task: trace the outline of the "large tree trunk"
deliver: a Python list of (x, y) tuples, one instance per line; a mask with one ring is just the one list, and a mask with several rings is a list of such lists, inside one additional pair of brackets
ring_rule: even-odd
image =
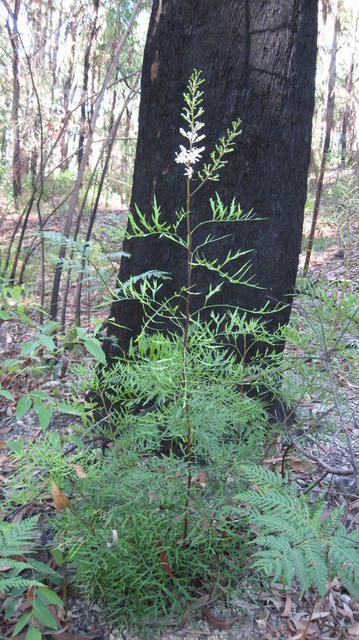
[[(222, 258), (230, 250), (250, 250), (255, 280), (263, 289), (227, 286), (215, 299), (218, 304), (233, 304), (252, 310), (266, 304), (287, 303), (286, 308), (268, 317), (272, 327), (288, 321), (290, 313), (290, 294), (294, 287), (299, 257), (311, 140), (311, 122), (313, 113), (317, 26), (317, 0), (154, 0), (144, 57), (138, 139), (131, 208), (136, 204), (144, 214), (151, 214), (154, 195), (169, 221), (175, 221), (175, 213), (185, 202), (183, 167), (175, 164), (175, 154), (181, 141), (179, 130), (184, 88), (193, 68), (201, 69), (205, 80), (205, 161), (218, 139), (238, 116), (242, 118), (243, 135), (221, 176), (219, 185), (206, 187), (193, 199), (192, 226), (205, 216), (209, 197), (216, 190), (227, 204), (236, 196), (245, 211), (253, 210), (262, 221), (234, 225), (223, 232), (233, 234), (221, 242)], [(162, 239), (126, 240), (123, 247), (132, 257), (122, 260), (119, 277), (122, 281), (151, 269), (172, 272), (172, 280), (166, 282), (162, 292), (167, 297), (186, 282), (186, 257), (183, 251)], [(122, 349), (126, 350), (130, 339), (138, 334), (143, 318), (141, 308), (136, 302), (113, 303), (111, 314), (118, 326), (110, 324), (109, 332), (117, 336)], [(209, 272), (198, 269), (193, 272), (195, 291), (208, 290)], [(200, 304), (200, 296), (192, 296), (192, 311)], [(117, 351), (108, 344), (109, 357)], [(218, 255), (218, 242), (213, 251)], [(211, 259), (211, 248), (206, 254)]]

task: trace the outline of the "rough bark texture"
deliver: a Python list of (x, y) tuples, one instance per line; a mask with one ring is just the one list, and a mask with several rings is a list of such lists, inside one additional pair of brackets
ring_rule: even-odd
[[(175, 153), (183, 140), (179, 134), (180, 118), (185, 87), (193, 68), (201, 69), (204, 75), (206, 139), (205, 161), (219, 137), (237, 116), (242, 118), (243, 135), (221, 176), (220, 184), (206, 186), (193, 200), (192, 227), (207, 214), (209, 197), (216, 189), (227, 204), (235, 197), (246, 211), (253, 210), (263, 221), (225, 227), (231, 237), (221, 242), (220, 251), (222, 256), (239, 248), (250, 250), (255, 280), (263, 289), (225, 287), (215, 300), (219, 304), (234, 304), (247, 309), (260, 308), (264, 303), (290, 302), (288, 295), (294, 287), (298, 264), (311, 142), (311, 123), (313, 110), (317, 25), (317, 0), (158, 0), (154, 0), (144, 58), (138, 140), (131, 207), (136, 203), (144, 214), (150, 214), (154, 195), (166, 217), (171, 221), (185, 200), (183, 165), (175, 165)], [(172, 280), (163, 288), (164, 296), (180, 289), (186, 278), (185, 252), (159, 238), (125, 241), (124, 248), (132, 257), (122, 260), (119, 277), (123, 281), (134, 275), (153, 269), (172, 272)], [(111, 314), (117, 323), (129, 329), (120, 329), (110, 325), (109, 331), (116, 334), (123, 349), (127, 348), (129, 339), (140, 331), (142, 310), (135, 302), (113, 303)], [(208, 290), (209, 275), (206, 270), (196, 269), (193, 274), (196, 292)], [(272, 326), (288, 321), (290, 311), (290, 306), (271, 317)], [(207, 256), (218, 255), (218, 245), (207, 249)], [(200, 296), (192, 296), (192, 310), (199, 304)]]

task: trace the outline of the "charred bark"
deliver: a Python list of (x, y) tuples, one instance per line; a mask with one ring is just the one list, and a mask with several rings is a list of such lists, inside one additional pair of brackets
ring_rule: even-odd
[[(245, 212), (251, 210), (264, 220), (225, 228), (232, 235), (222, 241), (220, 252), (223, 258), (230, 250), (250, 250), (255, 281), (262, 289), (226, 286), (214, 301), (220, 305), (234, 304), (243, 309), (255, 310), (269, 302), (274, 307), (278, 302), (287, 304), (286, 308), (267, 317), (271, 328), (288, 321), (290, 313), (290, 295), (294, 287), (299, 257), (311, 140), (311, 122), (313, 113), (317, 26), (317, 0), (208, 0), (154, 0), (144, 57), (138, 139), (131, 206), (132, 211), (136, 203), (144, 215), (150, 215), (155, 194), (167, 219), (173, 222), (185, 199), (182, 167), (175, 164), (175, 154), (181, 141), (179, 131), (183, 94), (187, 80), (194, 68), (202, 70), (205, 80), (205, 162), (218, 139), (239, 115), (243, 121), (243, 136), (221, 175), (220, 184), (206, 187), (193, 199), (192, 225), (198, 223), (208, 205), (208, 198), (217, 190), (224, 202), (229, 203), (235, 196)], [(186, 282), (186, 256), (166, 240), (155, 238), (126, 240), (123, 249), (132, 255), (121, 263), (119, 277), (122, 281), (151, 269), (171, 272), (172, 280), (163, 284), (163, 297), (169, 296)], [(121, 349), (126, 350), (130, 339), (140, 332), (143, 317), (141, 306), (132, 302), (113, 303), (111, 313), (116, 325), (110, 323), (109, 333), (117, 336)], [(208, 291), (209, 273), (198, 269), (193, 274), (195, 291)], [(192, 310), (201, 304), (200, 296), (193, 296)], [(109, 358), (117, 353), (109, 341), (107, 346)], [(211, 259), (211, 250), (208, 246), (206, 254)]]

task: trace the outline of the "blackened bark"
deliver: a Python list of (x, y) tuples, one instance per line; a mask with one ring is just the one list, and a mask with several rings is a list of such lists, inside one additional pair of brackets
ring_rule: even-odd
[[(313, 112), (318, 0), (154, 0), (144, 58), (138, 140), (131, 207), (136, 203), (144, 214), (150, 215), (154, 194), (168, 220), (174, 221), (176, 212), (185, 202), (183, 167), (175, 164), (175, 154), (181, 141), (179, 130), (184, 89), (193, 68), (201, 69), (205, 80), (205, 102), (206, 161), (218, 138), (238, 115), (243, 121), (243, 135), (221, 176), (220, 185), (205, 187), (193, 200), (192, 227), (203, 217), (208, 207), (208, 198), (216, 189), (226, 204), (236, 197), (245, 211), (253, 210), (263, 221), (226, 227), (226, 232), (233, 234), (221, 242), (222, 258), (230, 250), (250, 250), (255, 280), (263, 289), (226, 286), (216, 298), (218, 304), (234, 304), (252, 310), (268, 303), (286, 302), (288, 306), (280, 312), (268, 317), (272, 326), (288, 321), (290, 313), (290, 293), (294, 287), (299, 257), (311, 140), (311, 122)], [(119, 277), (122, 281), (151, 269), (172, 272), (172, 278), (162, 289), (165, 296), (179, 290), (186, 280), (186, 255), (164, 239), (126, 240), (123, 248), (132, 258), (122, 260)], [(112, 305), (111, 315), (122, 329), (110, 324), (110, 332), (118, 337), (121, 347), (126, 351), (130, 338), (138, 335), (142, 320), (142, 309), (133, 301)], [(208, 291), (209, 273), (197, 268), (193, 273), (195, 291)], [(192, 311), (200, 302), (200, 296), (192, 296)], [(109, 357), (116, 351), (108, 344)], [(218, 245), (213, 251), (218, 255)], [(211, 258), (209, 247), (206, 255)]]

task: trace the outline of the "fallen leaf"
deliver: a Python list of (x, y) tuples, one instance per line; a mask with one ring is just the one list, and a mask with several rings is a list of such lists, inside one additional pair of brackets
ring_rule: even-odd
[(292, 603), (291, 597), (287, 593), (285, 605), (282, 615), (282, 617), (289, 617), (290, 613), (291, 613)]
[(6, 449), (8, 448), (6, 442), (7, 441), (1, 440), (0, 441), (0, 449)]
[(50, 483), (52, 496), (54, 501), (55, 506), (58, 511), (62, 511), (66, 508), (69, 507), (70, 503), (69, 499), (63, 494), (59, 488), (55, 483), (51, 481)]
[(34, 590), (34, 586), (29, 586), (26, 593), (26, 597), (29, 599), (33, 599)]
[[(172, 579), (174, 579), (174, 575), (170, 566), (168, 558), (164, 550), (162, 549), (159, 554), (160, 560), (164, 570), (167, 575)], [(163, 546), (163, 544), (160, 538), (157, 538), (157, 544), (156, 542), (157, 547), (161, 549)]]
[(86, 478), (87, 476), (82, 466), (77, 464), (74, 464), (73, 467), (75, 471), (77, 476), (82, 479)]
[(197, 479), (202, 488), (205, 488), (206, 484), (206, 477), (205, 473), (201, 472), (198, 472), (197, 477)]

